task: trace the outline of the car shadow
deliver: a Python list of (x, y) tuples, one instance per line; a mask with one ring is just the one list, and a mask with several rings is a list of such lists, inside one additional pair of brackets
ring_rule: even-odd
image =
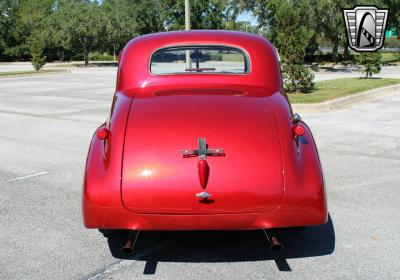
[(159, 231), (149, 232), (140, 232), (133, 255), (125, 255), (120, 251), (128, 235), (122, 234), (108, 239), (108, 243), (111, 253), (115, 258), (146, 261), (143, 274), (155, 274), (158, 262), (197, 262), (202, 263), (255, 261), (266, 260), (274, 261), (280, 271), (292, 271), (286, 260), (288, 259), (321, 256), (333, 253), (335, 246), (335, 232), (331, 216), (324, 225), (301, 228), (288, 228), (271, 230), (272, 234), (278, 237), (284, 248), (281, 252), (272, 252), (262, 230), (246, 231), (188, 231), (166, 232)]

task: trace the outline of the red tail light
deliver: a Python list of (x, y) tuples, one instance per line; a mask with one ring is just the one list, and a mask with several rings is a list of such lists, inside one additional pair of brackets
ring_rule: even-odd
[(296, 125), (292, 127), (292, 132), (293, 132), (295, 136), (303, 136), (305, 132), (305, 131), (304, 127), (299, 125)]
[(105, 128), (101, 128), (97, 130), (96, 135), (99, 138), (97, 139), (103, 140), (107, 138), (108, 134), (108, 130)]

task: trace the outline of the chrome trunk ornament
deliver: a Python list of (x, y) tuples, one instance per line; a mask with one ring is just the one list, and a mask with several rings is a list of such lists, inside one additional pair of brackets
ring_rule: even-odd
[[(210, 170), (209, 166), (206, 160), (206, 156), (224, 156), (225, 154), (222, 148), (213, 149), (209, 149), (205, 138), (198, 138), (198, 150), (182, 150), (181, 152), (184, 158), (193, 157), (199, 156), (200, 158), (198, 165), (198, 174), (201, 186), (204, 190), (206, 188), (208, 181)], [(204, 191), (195, 195), (195, 196), (203, 199), (207, 199), (212, 196), (212, 195)]]
[(199, 138), (198, 141), (198, 145), (199, 149), (197, 150), (182, 150), (181, 153), (182, 153), (184, 158), (200, 156), (200, 160), (205, 160), (207, 156), (223, 156), (225, 155), (224, 150), (223, 148), (209, 149), (208, 149), (206, 141), (206, 138)]
[(204, 191), (203, 192), (196, 194), (196, 197), (203, 199), (207, 199), (211, 197), (213, 195)]

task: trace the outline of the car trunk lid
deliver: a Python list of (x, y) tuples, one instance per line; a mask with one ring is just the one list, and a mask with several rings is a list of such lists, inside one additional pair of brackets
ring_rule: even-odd
[[(127, 123), (122, 172), (122, 199), (124, 206), (135, 213), (182, 214), (252, 213), (272, 211), (279, 205), (283, 196), (283, 176), (280, 147), (273, 111), (268, 106), (268, 97), (254, 97), (235, 95), (178, 95), (144, 98), (134, 98)], [(205, 159), (209, 168), (208, 181), (204, 190), (199, 177), (198, 163), (200, 159), (198, 156), (184, 156), (181, 151), (199, 149), (198, 144), (199, 138), (205, 138), (208, 149), (223, 148), (224, 156), (207, 155)], [(195, 195), (204, 191), (212, 195), (209, 199), (202, 199)]]

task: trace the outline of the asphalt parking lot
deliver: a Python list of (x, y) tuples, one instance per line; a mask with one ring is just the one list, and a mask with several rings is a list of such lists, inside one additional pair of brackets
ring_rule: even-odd
[(400, 186), (400, 92), (377, 100), (361, 103), (349, 108), (324, 113), (303, 115), (303, 119), (310, 125), (316, 139), (325, 172), (330, 218), (326, 225), (298, 230), (277, 230), (285, 249), (281, 253), (273, 254), (268, 249), (261, 231), (206, 232), (141, 232), (134, 256), (127, 259), (118, 254), (118, 240), (109, 242), (95, 230), (88, 230), (83, 227), (81, 213), (81, 188), (87, 149), (94, 130), (106, 119), (114, 90), (115, 68), (100, 68), (71, 68), (70, 73), (0, 79), (0, 279), (245, 279), (398, 279), (400, 275), (400, 216), (399, 212)]

